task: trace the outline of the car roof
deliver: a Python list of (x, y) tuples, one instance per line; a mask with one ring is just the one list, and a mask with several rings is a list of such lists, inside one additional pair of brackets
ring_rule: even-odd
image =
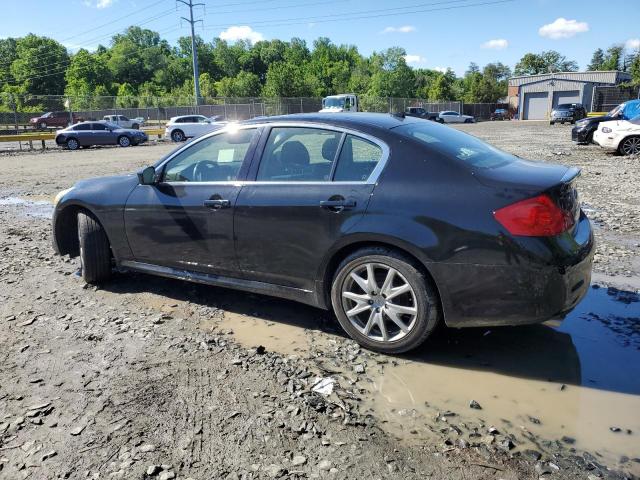
[(362, 112), (342, 112), (338, 113), (311, 113), (295, 114), (258, 118), (242, 122), (243, 124), (260, 123), (289, 122), (312, 123), (325, 124), (357, 129), (368, 128), (391, 129), (404, 124), (409, 123), (423, 122), (424, 120), (398, 114), (390, 114)]

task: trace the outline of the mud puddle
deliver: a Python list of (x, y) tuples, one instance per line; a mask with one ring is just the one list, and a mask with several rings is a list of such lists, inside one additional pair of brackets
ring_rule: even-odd
[(8, 196), (10, 197), (0, 197), (0, 209), (9, 208), (15, 209), (20, 214), (24, 216), (40, 218), (51, 218), (53, 213), (53, 205), (50, 201), (44, 200), (30, 200), (19, 197)]
[[(550, 452), (558, 445), (592, 453), (603, 463), (620, 468), (636, 475), (640, 474), (640, 344), (640, 296), (636, 293), (593, 286), (582, 304), (562, 322), (556, 321), (541, 325), (487, 329), (442, 329), (415, 354), (395, 358), (375, 355), (359, 381), (370, 393), (364, 400), (363, 411), (369, 410), (384, 421), (386, 430), (398, 437), (417, 442), (433, 436), (439, 425), (434, 425), (434, 418), (443, 412), (455, 412), (450, 422), (478, 422), (515, 435), (516, 451), (531, 448)], [(287, 355), (295, 354), (303, 356), (314, 350), (331, 349), (342, 335), (320, 311), (286, 302), (265, 302), (259, 314), (227, 312), (216, 328), (232, 330), (236, 340), (248, 346), (260, 345)], [(481, 410), (471, 409), (469, 405), (473, 399), (481, 406)]]

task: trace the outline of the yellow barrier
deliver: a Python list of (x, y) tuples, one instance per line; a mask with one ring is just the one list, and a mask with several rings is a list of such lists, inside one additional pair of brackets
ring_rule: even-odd
[(24, 141), (26, 142), (36, 140), (51, 140), (55, 138), (55, 134), (51, 133), (34, 133), (32, 134), (24, 134), (4, 135), (0, 135), (0, 142), (9, 142)]
[(590, 112), (586, 115), (589, 117), (604, 116), (608, 113), (606, 112)]

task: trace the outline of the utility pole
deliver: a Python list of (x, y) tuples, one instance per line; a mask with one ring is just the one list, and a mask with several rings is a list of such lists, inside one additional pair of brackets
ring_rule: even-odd
[(175, 0), (189, 7), (189, 18), (181, 17), (184, 20), (190, 24), (191, 30), (191, 37), (192, 57), (194, 81), (195, 105), (198, 106), (200, 102), (199, 72), (198, 67), (197, 51), (196, 46), (194, 26), (196, 22), (202, 22), (202, 19), (194, 20), (193, 15), (193, 7), (198, 6), (204, 6), (204, 3), (193, 3), (193, 0)]

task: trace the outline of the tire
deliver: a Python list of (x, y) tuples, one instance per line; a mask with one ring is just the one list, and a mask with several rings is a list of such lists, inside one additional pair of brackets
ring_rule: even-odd
[(77, 139), (73, 138), (69, 138), (66, 142), (65, 144), (67, 149), (70, 150), (77, 150), (80, 146), (79, 142)]
[(45, 130), (47, 127), (47, 123), (45, 121), (41, 121), (38, 125), (40, 129)]
[(618, 149), (618, 153), (621, 155), (636, 155), (640, 154), (640, 136), (629, 136), (620, 142)]
[(177, 142), (181, 142), (185, 140), (185, 136), (183, 132), (181, 130), (177, 129), (172, 131), (171, 136), (172, 141)]
[(81, 273), (85, 283), (94, 284), (107, 280), (111, 275), (111, 258), (109, 242), (105, 232), (103, 228), (97, 220), (91, 215), (85, 212), (78, 212), (78, 231), (80, 250)]
[(595, 132), (591, 131), (593, 132), (588, 133), (585, 139), (585, 144), (588, 144), (586, 145), (593, 143), (593, 133)]
[(131, 128), (133, 129), (137, 129), (135, 130), (139, 129), (139, 125), (136, 123), (134, 123)]
[[(431, 282), (416, 266), (412, 260), (393, 250), (381, 247), (372, 247), (359, 250), (345, 258), (338, 267), (331, 286), (331, 302), (338, 321), (348, 335), (364, 347), (374, 351), (390, 354), (402, 353), (416, 348), (424, 342), (436, 327), (441, 315), (437, 293)], [(369, 271), (373, 271), (374, 287), (380, 289), (375, 292), (367, 292), (361, 285), (369, 288)], [(391, 285), (383, 290), (387, 276), (393, 270)], [(356, 313), (349, 316), (347, 312), (353, 311), (355, 307), (362, 308), (361, 313)], [(409, 291), (397, 293), (398, 289), (404, 288), (409, 285)], [(352, 273), (359, 277), (360, 282), (355, 280)], [(401, 329), (397, 321), (406, 328)], [(406, 312), (411, 309), (415, 314)], [(395, 295), (390, 289), (396, 289)], [(405, 310), (398, 312), (399, 307)], [(367, 279), (362, 276), (366, 272)]]
[(117, 141), (119, 146), (120, 146), (124, 148), (128, 147), (131, 145), (131, 141), (128, 136), (124, 135), (121, 135), (123, 136), (118, 137)]
[(439, 118), (438, 117), (437, 121), (442, 124), (443, 124), (445, 123), (443, 119)]
[(550, 125), (554, 125), (555, 122), (554, 121), (550, 121), (549, 123)]

